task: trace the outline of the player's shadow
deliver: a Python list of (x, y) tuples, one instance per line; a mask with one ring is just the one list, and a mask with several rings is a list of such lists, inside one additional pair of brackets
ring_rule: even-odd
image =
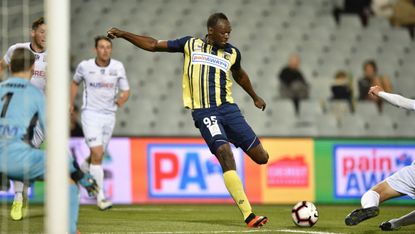
[(25, 218), (36, 219), (41, 219), (45, 218), (45, 215), (43, 213), (40, 213), (36, 214), (30, 214)]
[(223, 220), (224, 219), (220, 220), (183, 220), (182, 222), (188, 223), (203, 224), (216, 225), (220, 225), (232, 227), (241, 227), (241, 223), (239, 222), (232, 221), (228, 220)]

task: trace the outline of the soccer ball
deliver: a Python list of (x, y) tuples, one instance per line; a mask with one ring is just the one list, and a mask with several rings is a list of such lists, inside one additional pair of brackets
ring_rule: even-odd
[(313, 203), (306, 201), (301, 201), (296, 204), (292, 209), (292, 219), (295, 224), (300, 227), (312, 227), (318, 220), (319, 215), (316, 207)]

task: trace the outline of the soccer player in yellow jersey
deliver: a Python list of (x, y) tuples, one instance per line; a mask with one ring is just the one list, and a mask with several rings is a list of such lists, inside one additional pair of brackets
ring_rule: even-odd
[(264, 110), (266, 105), (263, 99), (257, 95), (252, 86), (249, 78), (241, 65), (241, 54), (237, 48), (228, 43), (231, 31), (231, 26), (227, 17), (222, 13), (215, 13), (208, 18), (207, 25), (208, 35), (203, 39), (189, 36), (174, 40), (157, 40), (150, 37), (138, 35), (115, 28), (111, 28), (107, 33), (110, 38), (123, 38), (141, 49), (153, 52), (161, 51), (166, 52), (177, 52), (184, 53), (183, 78), (183, 92), (184, 106), (192, 110), (192, 117), (211, 151), (218, 159), (222, 168), (226, 187), (239, 208), (248, 227), (261, 227), (268, 221), (267, 217), (254, 215), (240, 179), (236, 171), (235, 161), (229, 143), (242, 148), (250, 158), (258, 164), (266, 164), (269, 157), (256, 135), (243, 117), (238, 107), (234, 102), (231, 93), (232, 82), (230, 78), (231, 73), (236, 82), (250, 95), (257, 108)]

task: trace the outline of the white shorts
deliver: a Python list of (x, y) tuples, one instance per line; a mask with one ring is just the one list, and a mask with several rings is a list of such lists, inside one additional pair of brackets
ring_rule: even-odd
[(111, 138), (115, 124), (115, 114), (105, 114), (94, 112), (95, 111), (84, 110), (81, 114), (81, 118), (83, 131), (85, 138), (86, 144), (90, 147), (103, 146), (105, 151)]
[(386, 178), (385, 181), (396, 191), (400, 193), (405, 194), (409, 196), (413, 199), (415, 199), (415, 165), (411, 165), (402, 168), (396, 172), (392, 175)]

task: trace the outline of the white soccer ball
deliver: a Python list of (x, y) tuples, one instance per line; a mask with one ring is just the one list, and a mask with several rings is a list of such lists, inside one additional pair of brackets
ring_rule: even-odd
[(301, 201), (296, 204), (292, 209), (292, 219), (295, 224), (300, 227), (311, 227), (318, 221), (319, 215), (316, 206), (311, 202), (305, 201)]

